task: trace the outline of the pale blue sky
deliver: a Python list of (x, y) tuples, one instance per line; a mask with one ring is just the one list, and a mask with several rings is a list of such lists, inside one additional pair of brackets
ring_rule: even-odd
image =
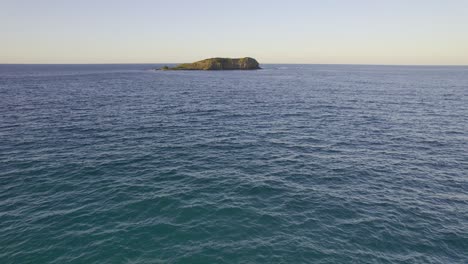
[(331, 63), (374, 64), (468, 64), (468, 0), (335, 0), (323, 1), (301, 0), (276, 1), (244, 0), (231, 1), (211, 0), (162, 0), (108, 0), (0, 0), (0, 63), (146, 63), (187, 62), (214, 56), (233, 57), (253, 56), (263, 63)]

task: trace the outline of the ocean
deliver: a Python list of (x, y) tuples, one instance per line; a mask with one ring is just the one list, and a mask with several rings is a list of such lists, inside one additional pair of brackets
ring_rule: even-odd
[(124, 65), (0, 65), (0, 263), (126, 263), (130, 264), (151, 263), (468, 263), (468, 67), (430, 66), (299, 65), (261, 65), (264, 69), (255, 71), (154, 71), (150, 69), (164, 65)]

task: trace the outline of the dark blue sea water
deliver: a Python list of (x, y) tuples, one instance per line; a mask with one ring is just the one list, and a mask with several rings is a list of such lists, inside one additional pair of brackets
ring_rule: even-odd
[(0, 65), (0, 263), (383, 263), (468, 263), (468, 67), (351, 66), (339, 65), (262, 65), (264, 70), (211, 72), (151, 71), (152, 65)]

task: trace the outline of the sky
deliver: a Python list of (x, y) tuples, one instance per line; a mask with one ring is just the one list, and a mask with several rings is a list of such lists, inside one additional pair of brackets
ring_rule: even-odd
[(232, 0), (228, 1), (216, 0), (47, 0), (0, 0), (0, 63), (169, 63), (190, 62), (209, 57), (254, 57), (261, 63), (360, 64), (438, 65), (468, 65), (468, 0), (304, 0)]

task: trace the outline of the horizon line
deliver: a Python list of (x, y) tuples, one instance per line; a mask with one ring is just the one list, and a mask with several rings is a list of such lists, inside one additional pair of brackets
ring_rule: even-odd
[[(468, 64), (384, 64), (362, 63), (260, 63), (260, 65), (338, 65), (361, 66), (438, 66), (459, 67), (467, 67)], [(187, 62), (163, 62), (165, 63), (157, 62), (153, 63), (149, 62), (143, 62), (139, 63), (135, 62), (129, 63), (124, 63), (117, 62), (113, 63), (0, 63), (0, 65), (127, 65), (158, 64), (156, 65), (169, 64), (167, 65), (185, 63)]]

